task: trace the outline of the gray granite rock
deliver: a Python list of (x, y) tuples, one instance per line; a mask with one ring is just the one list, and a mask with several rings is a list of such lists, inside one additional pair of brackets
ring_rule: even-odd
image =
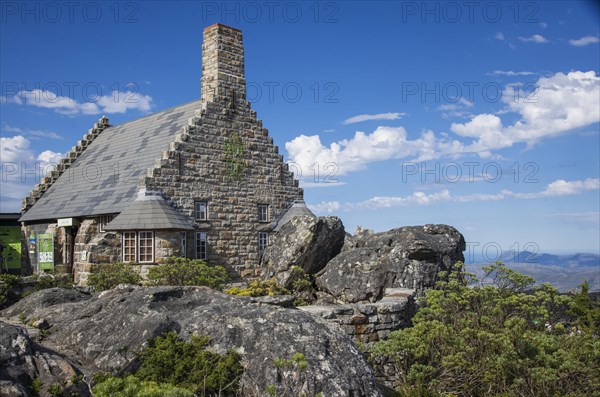
[(427, 225), (403, 227), (380, 233), (363, 233), (347, 239), (343, 251), (329, 262), (322, 271), (317, 274), (316, 283), (319, 289), (333, 296), (343, 303), (366, 301), (374, 302), (381, 299), (386, 288), (406, 288), (415, 289), (420, 296), (426, 288), (433, 287), (440, 271), (449, 270), (458, 261), (464, 261), (465, 239), (455, 228), (445, 225)]
[[(0, 314), (4, 316), (21, 314), (28, 318), (41, 314), (50, 326), (49, 334), (43, 341), (43, 346), (75, 361), (90, 374), (96, 371), (118, 371), (136, 365), (136, 352), (140, 351), (148, 339), (171, 330), (175, 331), (183, 338), (188, 339), (194, 334), (210, 335), (212, 350), (222, 353), (233, 348), (241, 354), (245, 371), (241, 381), (240, 395), (266, 395), (266, 387), (271, 384), (278, 385), (287, 382), (289, 395), (313, 395), (320, 392), (327, 396), (381, 396), (371, 369), (355, 345), (348, 336), (333, 331), (323, 321), (297, 309), (288, 309), (264, 303), (259, 304), (252, 298), (227, 295), (204, 287), (141, 287), (124, 285), (76, 302), (71, 293), (59, 294), (53, 290), (45, 290), (34, 293)], [(273, 360), (290, 358), (296, 353), (303, 353), (308, 363), (307, 369), (301, 372), (277, 369)]]
[(293, 219), (284, 225), (272, 239), (271, 243), (264, 253), (261, 259), (261, 266), (263, 270), (263, 278), (268, 279), (274, 277), (278, 283), (286, 288), (290, 287), (298, 274), (294, 271), (293, 267), (300, 267), (308, 274), (313, 274), (319, 271), (334, 257), (340, 252), (344, 244), (345, 233), (343, 224), (339, 218), (331, 216), (315, 218), (308, 216), (301, 216)]

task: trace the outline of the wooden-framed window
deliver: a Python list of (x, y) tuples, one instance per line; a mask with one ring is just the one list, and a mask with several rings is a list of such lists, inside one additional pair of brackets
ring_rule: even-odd
[(138, 259), (140, 263), (145, 262), (154, 262), (154, 231), (139, 231), (138, 234)]
[(259, 204), (258, 207), (258, 218), (259, 222), (269, 222), (269, 205), (263, 204)]
[(259, 254), (261, 253), (267, 248), (268, 244), (269, 236), (268, 232), (259, 232), (258, 235), (258, 250)]
[(115, 215), (102, 215), (98, 217), (98, 225), (100, 233), (105, 231), (104, 228), (108, 223), (114, 219)]
[(184, 258), (187, 258), (187, 234), (184, 230), (184, 232), (180, 232), (180, 256)]
[(196, 232), (196, 259), (200, 259), (205, 260), (208, 258), (208, 238), (207, 240), (208, 233), (206, 232)]
[(123, 232), (122, 241), (122, 256), (123, 262), (136, 262), (137, 240), (136, 236), (136, 232)]
[(204, 221), (208, 220), (208, 207), (207, 202), (202, 202), (198, 201), (197, 203), (196, 201), (194, 206), (195, 212), (195, 219), (200, 221)]

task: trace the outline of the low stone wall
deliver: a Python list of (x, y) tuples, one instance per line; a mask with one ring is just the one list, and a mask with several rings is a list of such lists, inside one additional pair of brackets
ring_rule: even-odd
[(364, 343), (370, 343), (387, 338), (391, 332), (409, 326), (412, 317), (416, 311), (416, 304), (414, 298), (415, 290), (400, 288), (389, 288), (382, 299), (374, 303), (363, 303), (339, 305), (314, 305), (297, 307), (300, 309), (334, 324), (357, 342)]

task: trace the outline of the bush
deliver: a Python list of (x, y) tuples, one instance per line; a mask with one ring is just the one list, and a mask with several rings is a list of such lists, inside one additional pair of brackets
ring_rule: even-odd
[(206, 350), (209, 344), (210, 338), (205, 336), (192, 336), (190, 342), (178, 339), (176, 332), (169, 332), (163, 337), (158, 337), (150, 340), (148, 346), (140, 355), (141, 364), (136, 376), (143, 380), (172, 384), (192, 391), (197, 394), (204, 395), (216, 395), (225, 392), (235, 392), (238, 387), (239, 380), (243, 372), (243, 368), (240, 361), (240, 357), (233, 349), (222, 355)]
[(143, 381), (132, 375), (125, 378), (113, 377), (108, 377), (93, 387), (94, 396), (99, 397), (193, 397), (194, 393), (186, 389), (177, 387), (166, 383), (160, 384), (150, 381)]
[(96, 374), (93, 378), (96, 384), (93, 389), (94, 395), (98, 397), (161, 397), (166, 396), (179, 397), (232, 395), (237, 391), (243, 368), (240, 361), (240, 357), (235, 351), (231, 350), (222, 355), (208, 351), (210, 338), (203, 336), (192, 336), (189, 342), (178, 339), (176, 332), (170, 332), (162, 336), (148, 340), (148, 345), (139, 355), (139, 367), (136, 373), (123, 378), (116, 377), (103, 373)]
[(305, 273), (303, 269), (297, 266), (292, 266), (292, 277), (293, 281), (290, 289), (280, 286), (275, 279), (263, 280), (254, 280), (249, 283), (247, 287), (233, 287), (226, 290), (225, 292), (232, 295), (256, 297), (264, 296), (287, 295), (294, 295), (296, 298), (294, 302), (295, 306), (307, 305), (314, 302), (316, 291), (311, 276)]
[(254, 280), (249, 283), (248, 287), (239, 288), (235, 287), (230, 288), (225, 291), (228, 294), (242, 296), (258, 297), (263, 296), (288, 295), (290, 294), (290, 291), (280, 286), (273, 278), (269, 280)]
[(203, 260), (191, 260), (186, 258), (176, 257), (169, 257), (164, 260), (163, 264), (153, 267), (149, 270), (148, 277), (149, 281), (154, 285), (202, 286), (206, 286), (220, 290), (228, 279), (227, 270), (221, 266), (208, 266)]
[(102, 291), (113, 288), (120, 284), (137, 284), (141, 281), (141, 277), (133, 269), (132, 265), (119, 262), (111, 264), (96, 265), (92, 269), (92, 274), (89, 275), (87, 284), (97, 290), (95, 291)]
[(8, 294), (10, 289), (21, 282), (21, 277), (16, 275), (6, 274), (0, 274), (0, 305), (8, 299)]
[(44, 273), (34, 276), (33, 281), (35, 282), (34, 289), (37, 291), (45, 289), (54, 288), (69, 288), (73, 286), (72, 278), (70, 274), (59, 273), (49, 274)]
[[(449, 393), (462, 396), (500, 395), (505, 396), (552, 396), (556, 395), (585, 396), (600, 395), (600, 341), (597, 335), (572, 328), (582, 320), (564, 313), (566, 307), (573, 307), (573, 296), (559, 294), (555, 288), (546, 284), (534, 288), (534, 280), (505, 267), (501, 262), (486, 268), (488, 275), (493, 275), (493, 286), (479, 283), (475, 276), (461, 271), (461, 267), (437, 283), (436, 288), (426, 291), (424, 304), (413, 319), (413, 326), (391, 334), (388, 340), (376, 343), (371, 352), (392, 364), (400, 379), (398, 390), (402, 396), (440, 396)], [(589, 316), (587, 301), (575, 306), (582, 316)]]

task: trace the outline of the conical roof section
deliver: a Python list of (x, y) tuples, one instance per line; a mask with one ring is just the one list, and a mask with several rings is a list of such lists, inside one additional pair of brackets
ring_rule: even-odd
[(194, 230), (188, 218), (178, 212), (170, 205), (169, 205), (159, 193), (143, 190), (139, 190), (137, 198), (116, 217), (104, 227), (104, 230), (111, 231), (140, 230), (163, 230), (167, 229), (176, 230)]

